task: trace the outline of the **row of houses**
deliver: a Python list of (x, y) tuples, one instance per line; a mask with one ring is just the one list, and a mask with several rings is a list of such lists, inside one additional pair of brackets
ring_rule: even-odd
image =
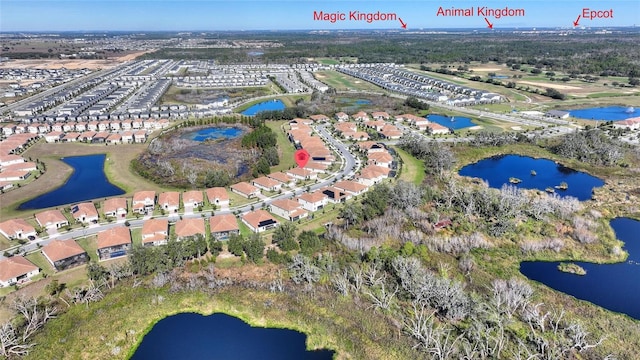
[(125, 119), (127, 120), (99, 121), (84, 121), (76, 122), (72, 121), (48, 123), (46, 122), (36, 122), (28, 124), (24, 123), (17, 124), (13, 123), (4, 124), (2, 127), (2, 135), (7, 137), (16, 134), (37, 134), (42, 135), (53, 132), (64, 133), (77, 132), (81, 133), (86, 131), (103, 132), (136, 131), (138, 130), (150, 132), (168, 127), (171, 122), (167, 119), (149, 119), (145, 120), (133, 119)]

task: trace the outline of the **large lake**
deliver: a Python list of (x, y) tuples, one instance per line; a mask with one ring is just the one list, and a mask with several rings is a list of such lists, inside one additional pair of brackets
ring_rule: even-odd
[(283, 360), (288, 359), (295, 360), (302, 359), (317, 360), (332, 359), (334, 352), (329, 350), (306, 351), (306, 336), (302, 333), (293, 330), (266, 328), (254, 328), (237, 318), (219, 313), (208, 316), (191, 313), (182, 313), (165, 318), (158, 322), (144, 338), (131, 358), (133, 360), (151, 359), (155, 360), (196, 359), (238, 360), (273, 359)]
[(104, 170), (105, 154), (69, 157), (60, 159), (73, 168), (73, 172), (66, 182), (60, 187), (21, 204), (17, 209), (21, 210), (40, 209), (95, 199), (124, 194), (125, 191), (110, 183), (106, 177)]
[(185, 132), (181, 137), (192, 140), (200, 142), (208, 140), (227, 139), (231, 139), (239, 137), (243, 134), (243, 130), (239, 128), (235, 127), (209, 127), (189, 132)]
[[(562, 182), (566, 182), (569, 187), (565, 190), (555, 190), (559, 196), (571, 196), (581, 200), (587, 200), (591, 198), (593, 188), (604, 186), (604, 181), (588, 174), (568, 168), (547, 159), (536, 159), (529, 157), (517, 155), (500, 155), (481, 160), (476, 163), (465, 166), (459, 171), (459, 175), (480, 178), (486, 180), (491, 188), (500, 188), (505, 184), (510, 184), (509, 180), (512, 176), (522, 181), (518, 184), (513, 184), (519, 188), (544, 190), (557, 186)], [(537, 175), (532, 175), (532, 169)]]
[(259, 112), (263, 111), (276, 110), (283, 110), (286, 106), (281, 100), (277, 99), (276, 100), (272, 100), (258, 103), (253, 105), (242, 112), (241, 114), (251, 116), (255, 115)]
[(453, 117), (431, 114), (426, 117), (429, 121), (437, 123), (450, 129), (456, 130), (470, 127), (477, 126), (477, 124), (473, 123), (470, 118), (462, 117)]
[(636, 109), (632, 107), (612, 106), (607, 107), (600, 107), (568, 110), (571, 116), (573, 117), (590, 120), (613, 121), (624, 120), (628, 118), (640, 116), (640, 109)]
[(542, 283), (554, 289), (593, 303), (609, 310), (626, 314), (640, 321), (640, 237), (640, 221), (628, 218), (615, 218), (610, 223), (615, 232), (617, 238), (625, 242), (624, 249), (630, 254), (626, 262), (614, 264), (601, 264), (575, 262), (586, 270), (586, 275), (582, 276), (558, 271), (558, 262), (522, 262), (520, 268), (521, 273), (531, 279)]

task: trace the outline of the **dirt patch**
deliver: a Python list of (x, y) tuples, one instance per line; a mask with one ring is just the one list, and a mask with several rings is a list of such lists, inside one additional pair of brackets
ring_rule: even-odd
[(151, 50), (147, 50), (134, 52), (120, 56), (114, 57), (111, 58), (113, 59), (121, 62), (134, 60), (138, 57), (143, 55), (147, 53), (150, 53), (156, 51), (155, 49)]
[(39, 59), (37, 60), (12, 60), (0, 63), (0, 68), (9, 69), (9, 68), (24, 69), (58, 69), (62, 68), (71, 69), (103, 69), (112, 68), (120, 64), (122, 61), (106, 60), (100, 60), (66, 59), (62, 60), (56, 59)]
[(531, 85), (543, 88), (550, 88), (560, 90), (582, 90), (582, 88), (568, 85), (554, 84), (540, 82), (526, 81), (518, 81), (518, 84), (522, 84)]

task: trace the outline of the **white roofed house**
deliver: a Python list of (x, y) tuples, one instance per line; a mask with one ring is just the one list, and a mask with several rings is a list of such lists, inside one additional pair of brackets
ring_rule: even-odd
[(289, 199), (279, 199), (271, 202), (271, 212), (279, 216), (291, 221), (296, 221), (300, 219), (308, 216), (307, 210), (303, 209), (299, 203), (293, 200)]

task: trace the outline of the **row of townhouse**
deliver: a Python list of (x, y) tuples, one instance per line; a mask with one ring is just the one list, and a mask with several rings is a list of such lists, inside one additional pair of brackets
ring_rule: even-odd
[(171, 125), (169, 119), (150, 119), (146, 120), (132, 119), (124, 119), (126, 120), (83, 121), (75, 122), (77, 121), (55, 122), (50, 123), (44, 122), (35, 122), (27, 124), (26, 123), (16, 124), (12, 123), (2, 126), (2, 132), (3, 136), (10, 136), (14, 134), (46, 134), (52, 132), (59, 132), (63, 133), (92, 131), (99, 132), (106, 132), (129, 131), (143, 130), (149, 132), (165, 128)]
[(37, 164), (33, 162), (27, 161), (22, 156), (14, 154), (9, 154), (7, 155), (0, 155), (0, 190), (7, 190), (13, 187), (15, 183), (27, 179), (31, 174), (31, 172), (37, 170)]

